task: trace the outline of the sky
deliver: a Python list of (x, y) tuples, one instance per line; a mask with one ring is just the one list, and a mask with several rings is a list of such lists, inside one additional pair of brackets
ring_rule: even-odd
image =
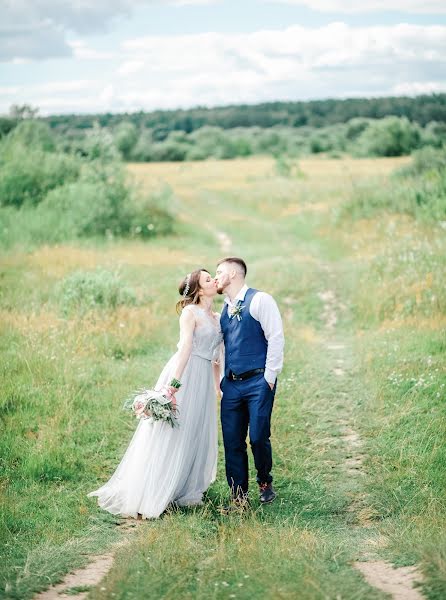
[(414, 95), (446, 91), (446, 0), (44, 0), (0, 0), (0, 114), (7, 114), (12, 104), (28, 104), (38, 108), (40, 114), (126, 112), (263, 102), (393, 95)]

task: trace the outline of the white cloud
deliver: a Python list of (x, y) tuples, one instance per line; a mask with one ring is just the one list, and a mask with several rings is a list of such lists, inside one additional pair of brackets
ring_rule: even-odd
[(446, 14), (446, 4), (444, 0), (365, 0), (362, 1), (358, 0), (268, 0), (276, 3), (293, 4), (303, 6), (315, 11), (322, 12), (347, 14), (356, 13), (385, 12), (390, 11), (394, 12), (428, 14)]
[[(226, 104), (237, 102), (250, 103), (279, 99), (299, 99), (417, 93), (441, 90), (445, 87), (446, 26), (421, 26), (405, 24), (374, 27), (354, 27), (339, 22), (316, 28), (292, 26), (282, 30), (267, 30), (240, 34), (209, 33), (189, 35), (149, 36), (126, 40), (114, 51), (114, 63), (98, 73), (97, 79), (78, 83), (82, 91), (64, 89), (57, 91), (29, 86), (21, 89), (19, 99), (10, 94), (0, 107), (4, 111), (13, 102), (27, 102), (40, 107), (42, 112), (75, 111), (116, 111)], [(73, 45), (76, 51), (87, 46)]]
[(16, 58), (39, 60), (54, 57), (70, 56), (72, 52), (72, 46), (66, 39), (67, 31), (85, 35), (107, 31), (114, 19), (121, 17), (130, 17), (135, 8), (157, 4), (186, 5), (215, 3), (215, 0), (0, 0), (0, 61), (9, 61)]
[(314, 30), (295, 25), (284, 30), (273, 30), (242, 34), (226, 34), (214, 33), (174, 36), (151, 36), (125, 41), (121, 47), (129, 60), (146, 62), (152, 75), (159, 73), (164, 79), (170, 74), (176, 81), (189, 80), (199, 74), (211, 80), (220, 80), (220, 85), (224, 85), (236, 75), (249, 79), (255, 77), (257, 81), (265, 83), (285, 80), (294, 81), (305, 74), (310, 78), (319, 77), (322, 72), (330, 73), (336, 71), (340, 74), (353, 69), (364, 69), (364, 76), (381, 67), (388, 73), (397, 71), (399, 65), (424, 63), (437, 64), (440, 73), (446, 54), (446, 26), (420, 26), (403, 24), (395, 26), (367, 27), (354, 28), (342, 23), (334, 23)]
[(14, 61), (26, 59), (42, 60), (54, 56), (68, 56), (72, 53), (65, 41), (65, 36), (63, 30), (59, 27), (46, 20), (42, 20), (36, 19), (32, 24), (28, 22), (16, 23), (8, 24), (4, 19), (0, 25), (0, 61)]
[(53, 57), (68, 56), (72, 54), (72, 48), (66, 39), (67, 32), (71, 31), (83, 34), (87, 34), (105, 31), (109, 25), (111, 20), (116, 17), (130, 15), (134, 7), (139, 4), (143, 4), (145, 0), (0, 0), (0, 12), (1, 16), (0, 33), (0, 60), (6, 61), (16, 58), (24, 58), (38, 60)]
[(351, 27), (343, 23), (334, 23), (320, 28), (308, 28), (293, 26), (283, 30), (268, 30), (242, 34), (213, 33), (171, 36), (150, 36), (128, 40), (121, 45), (128, 64), (144, 64), (144, 78), (135, 73), (124, 92), (117, 89), (115, 102), (127, 110), (149, 108), (225, 104), (235, 102), (255, 102), (280, 98), (291, 99), (359, 95), (378, 95), (394, 93), (395, 85), (407, 85), (413, 80), (421, 82), (438, 78), (439, 86), (444, 78), (444, 57), (446, 53), (446, 27), (406, 25), (371, 27)]
[[(46, 98), (53, 99), (56, 104), (63, 101), (64, 96), (71, 97), (77, 92), (83, 92), (90, 89), (96, 82), (89, 80), (69, 80), (67, 81), (51, 81), (40, 84), (8, 86), (0, 87), (0, 95), (7, 106), (12, 103), (22, 103), (27, 101), (27, 98), (33, 98), (38, 99), (39, 108), (43, 102), (45, 104)], [(6, 113), (5, 106), (0, 107)], [(37, 105), (37, 102), (33, 101), (33, 105)]]
[[(174, 6), (221, 4), (224, 0), (0, 0), (0, 61), (10, 61), (14, 59), (42, 60), (53, 57), (64, 57), (73, 55), (77, 58), (104, 60), (106, 53), (96, 52), (85, 47), (77, 47), (68, 41), (67, 34), (74, 33), (81, 36), (106, 32), (120, 18), (130, 17), (136, 8), (164, 4)], [(266, 0), (268, 4), (285, 3), (306, 7), (316, 11), (343, 14), (395, 11), (405, 13), (446, 14), (446, 0), (366, 0), (362, 2), (358, 0)], [(259, 4), (264, 4), (265, 0), (258, 0)], [(171, 16), (175, 20), (175, 12)]]
[(0, 87), (0, 94), (9, 94), (9, 95), (28, 92), (41, 93), (48, 93), (52, 94), (57, 93), (69, 93), (75, 91), (81, 91), (89, 88), (94, 82), (90, 80), (86, 80), (54, 81), (26, 86), (25, 85), (19, 86), (10, 86)]
[(113, 52), (109, 52), (99, 51), (91, 47), (83, 40), (77, 39), (79, 40), (73, 40), (68, 42), (68, 44), (72, 50), (75, 59), (84, 60), (108, 60), (112, 59), (116, 56)]
[(430, 81), (425, 82), (408, 82), (402, 83), (395, 85), (392, 89), (392, 93), (396, 95), (406, 95), (408, 96), (424, 94), (441, 93), (446, 93), (446, 81), (440, 82)]
[(131, 60), (123, 63), (117, 70), (117, 74), (122, 76), (126, 76), (131, 75), (140, 71), (144, 68), (145, 62), (141, 60)]
[(167, 4), (172, 4), (177, 6), (196, 5), (210, 5), (220, 3), (224, 0), (170, 0), (170, 2), (166, 1)]
[(4, 87), (0, 87), (0, 96), (14, 96), (20, 93), (20, 87), (18, 86), (2, 86)]
[(49, 93), (53, 94), (68, 93), (79, 91), (83, 91), (87, 89), (94, 83), (90, 80), (70, 80), (68, 81), (59, 81), (49, 82), (42, 84), (32, 86), (32, 89), (37, 92), (46, 94)]

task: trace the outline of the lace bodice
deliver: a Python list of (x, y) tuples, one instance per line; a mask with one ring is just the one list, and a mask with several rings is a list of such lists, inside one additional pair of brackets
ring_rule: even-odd
[[(204, 309), (196, 305), (189, 305), (188, 309), (193, 310), (196, 318), (196, 325), (193, 336), (192, 349), (191, 354), (209, 360), (217, 361), (219, 358), (219, 353), (223, 337), (218, 320), (213, 318), (206, 313)], [(181, 341), (178, 346), (180, 346)]]

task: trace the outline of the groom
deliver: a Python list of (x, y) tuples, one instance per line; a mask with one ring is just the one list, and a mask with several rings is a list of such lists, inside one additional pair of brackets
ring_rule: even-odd
[(248, 431), (256, 469), (261, 503), (270, 503), (277, 497), (272, 484), (272, 452), (270, 440), (270, 422), (276, 388), (276, 379), (282, 368), (284, 340), (282, 322), (276, 302), (270, 295), (248, 287), (245, 283), (247, 268), (243, 259), (235, 257), (221, 259), (217, 266), (216, 279), (218, 293), (226, 295), (221, 321), (225, 347), (225, 370), (221, 385), (222, 394), (221, 417), (225, 455), (227, 480), (231, 489), (232, 507), (244, 506), (247, 500), (248, 486), (248, 460), (246, 440)]

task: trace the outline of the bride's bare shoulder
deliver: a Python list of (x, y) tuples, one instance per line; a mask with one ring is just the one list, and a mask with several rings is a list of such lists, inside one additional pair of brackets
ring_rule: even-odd
[(180, 316), (180, 318), (187, 319), (195, 318), (196, 314), (194, 307), (195, 306), (191, 304), (186, 306), (182, 309)]

